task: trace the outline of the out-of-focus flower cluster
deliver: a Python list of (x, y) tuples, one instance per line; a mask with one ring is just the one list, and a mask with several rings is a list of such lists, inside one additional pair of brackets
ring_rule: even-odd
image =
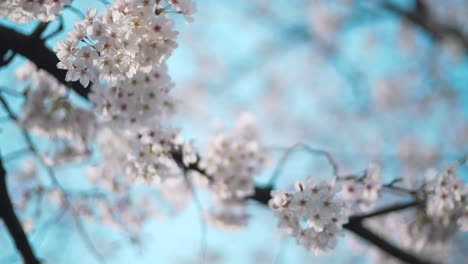
[(467, 203), (468, 187), (456, 173), (458, 163), (455, 164), (440, 171), (434, 179), (429, 179), (426, 188), (428, 195), (426, 210), (426, 214), (434, 224), (448, 227), (452, 225), (457, 227), (463, 231), (468, 231), (468, 207)]
[(95, 116), (91, 110), (77, 107), (70, 103), (67, 97), (66, 87), (58, 82), (55, 78), (43, 70), (38, 70), (32, 63), (28, 63), (17, 69), (17, 78), (22, 81), (29, 83), (26, 100), (23, 106), (20, 121), (21, 126), (39, 135), (45, 136), (61, 142), (61, 147), (50, 158), (50, 163), (62, 163), (66, 161), (79, 159), (89, 155), (89, 146), (94, 138), (96, 127), (96, 120)]
[(176, 103), (169, 93), (174, 85), (169, 77), (166, 65), (162, 65), (154, 68), (150, 74), (141, 73), (137, 73), (134, 78), (121, 82), (117, 85), (113, 86), (109, 89), (95, 85), (92, 92), (90, 99), (95, 105), (94, 110), (101, 119), (102, 122), (116, 128), (133, 129), (142, 129), (154, 126), (158, 126), (162, 123), (168, 123), (170, 117), (174, 110)]
[(4, 0), (0, 2), (0, 17), (5, 17), (14, 21), (21, 23), (25, 23), (33, 19), (45, 22), (53, 20), (63, 11), (64, 7), (71, 4), (71, 0)]
[(206, 174), (212, 177), (208, 188), (213, 192), (215, 201), (213, 208), (205, 217), (208, 221), (217, 225), (235, 229), (246, 224), (248, 217), (244, 209), (245, 199), (255, 193), (255, 186), (254, 177), (259, 174), (265, 165), (266, 159), (264, 151), (260, 143), (255, 130), (255, 124), (253, 119), (250, 115), (244, 114), (238, 120), (232, 132), (218, 133), (208, 139), (208, 145), (202, 155), (200, 166), (205, 170)]

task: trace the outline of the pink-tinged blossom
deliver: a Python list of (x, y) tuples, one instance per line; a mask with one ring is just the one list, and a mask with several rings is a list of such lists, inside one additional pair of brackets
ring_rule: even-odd
[(365, 172), (364, 176), (356, 178), (355, 177), (348, 179), (339, 179), (343, 189), (340, 194), (348, 209), (351, 213), (357, 211), (366, 211), (372, 208), (374, 204), (379, 198), (379, 193), (381, 189), (382, 185), (380, 177), (380, 165), (373, 163), (371, 163)]
[[(175, 39), (178, 33), (174, 28), (174, 22), (167, 14), (171, 10), (163, 9), (160, 13), (154, 10), (164, 3), (154, 1), (116, 0), (112, 5), (108, 5), (106, 10), (102, 15), (97, 15), (95, 10), (89, 10), (84, 20), (75, 25), (75, 30), (69, 34), (67, 39), (58, 43), (55, 49), (60, 60), (60, 67), (74, 72), (76, 68), (75, 60), (81, 60), (83, 53), (81, 49), (93, 49), (98, 53), (85, 64), (86, 71), (90, 72), (90, 82), (95, 83), (104, 82), (109, 85), (113, 85), (127, 81), (140, 72), (149, 73), (155, 69), (162, 66), (177, 46)], [(183, 14), (189, 17), (194, 10), (192, 1), (181, 1), (177, 4), (173, 4), (175, 11)], [(76, 74), (67, 75), (66, 81), (76, 81)], [(87, 83), (86, 79), (82, 82)]]
[(225, 226), (235, 226), (244, 225), (248, 219), (246, 213), (239, 209), (235, 211), (234, 215), (229, 214), (230, 209), (224, 206), (231, 207), (234, 203), (236, 208), (243, 208), (246, 198), (254, 193), (255, 186), (254, 179), (262, 170), (265, 165), (265, 154), (263, 149), (256, 134), (255, 122), (252, 116), (245, 114), (238, 119), (233, 130), (229, 132), (220, 132), (213, 135), (208, 139), (208, 147), (202, 152), (200, 165), (211, 178), (208, 187), (214, 195), (214, 200), (217, 201), (217, 206), (207, 213), (209, 220), (217, 226), (222, 226), (222, 222), (226, 222)]
[(342, 234), (342, 225), (347, 222), (347, 218), (344, 212), (344, 208), (341, 201), (336, 195), (340, 188), (334, 188), (338, 184), (333, 180), (326, 182), (316, 182), (310, 178), (304, 183), (300, 182), (296, 184), (296, 190), (291, 192), (275, 191), (271, 192), (272, 198), (269, 202), (269, 206), (275, 213), (279, 221), (278, 226), (281, 230), (296, 238), (297, 243), (318, 254), (333, 249), (336, 244), (336, 237)]

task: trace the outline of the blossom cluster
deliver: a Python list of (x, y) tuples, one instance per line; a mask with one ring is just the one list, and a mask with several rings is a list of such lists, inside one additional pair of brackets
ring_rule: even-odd
[(349, 179), (340, 179), (340, 182), (343, 188), (343, 190), (339, 193), (345, 203), (350, 212), (363, 211), (369, 210), (373, 206), (375, 201), (379, 199), (379, 192), (382, 186), (380, 178), (380, 165), (373, 163), (368, 166), (368, 167), (363, 176), (358, 178), (357, 179), (353, 177)]
[[(152, 131), (148, 131), (145, 135), (135, 136), (128, 131), (103, 127), (98, 133), (96, 139), (96, 144), (99, 150), (102, 162), (87, 168), (87, 173), (91, 182), (105, 192), (112, 194), (105, 203), (100, 202), (100, 206), (96, 207), (92, 204), (81, 203), (81, 208), (93, 213), (89, 217), (108, 223), (117, 228), (129, 231), (133, 236), (137, 235), (143, 221), (152, 218), (157, 218), (164, 214), (161, 209), (165, 205), (169, 205), (173, 210), (177, 211), (185, 207), (190, 198), (191, 194), (185, 182), (180, 169), (174, 161), (169, 159), (167, 153), (157, 152), (163, 148), (156, 138), (156, 134)], [(147, 148), (143, 148), (145, 142), (148, 143)], [(153, 146), (149, 146), (149, 142), (153, 142)], [(154, 136), (154, 141), (148, 141)], [(138, 149), (145, 155), (138, 153)], [(133, 191), (138, 189), (138, 193)]]
[(290, 192), (280, 191), (272, 191), (272, 198), (269, 202), (269, 207), (273, 209), (279, 220), (279, 229), (296, 238), (297, 242), (317, 254), (334, 248), (337, 240), (337, 236), (342, 234), (342, 225), (347, 222), (347, 217), (341, 200), (337, 197), (337, 193), (341, 190), (341, 186), (337, 183), (335, 179), (328, 181), (319, 181), (309, 178), (305, 183), (299, 182), (296, 185), (295, 191)]
[[(79, 156), (95, 154), (100, 163), (87, 166), (87, 172), (90, 182), (97, 187), (99, 195), (86, 195), (75, 200), (69, 197), (79, 214), (125, 230), (134, 236), (147, 218), (161, 216), (156, 202), (162, 202), (177, 210), (185, 206), (191, 195), (182, 170), (170, 153), (177, 147), (183, 148), (185, 162), (193, 162), (194, 150), (179, 137), (179, 131), (170, 126), (170, 119), (176, 104), (170, 93), (174, 85), (167, 71), (166, 60), (176, 46), (174, 24), (168, 13), (182, 13), (188, 21), (195, 10), (192, 1), (160, 1), (116, 0), (99, 17), (96, 10), (88, 10), (85, 19), (77, 23), (65, 41), (59, 42), (55, 49), (60, 60), (58, 67), (67, 69), (66, 81), (79, 81), (84, 87), (94, 82), (89, 98), (93, 106), (86, 108), (77, 107), (68, 96), (68, 90), (50, 75), (30, 64), (19, 69), (17, 73), (19, 79), (28, 83), (29, 87), (20, 120), (22, 126), (34, 133), (58, 140), (59, 151), (50, 159), (51, 165), (74, 160)], [(60, 207), (66, 194), (54, 192), (56, 204)], [(95, 144), (97, 151), (91, 153), (90, 144)]]
[(444, 169), (436, 175), (436, 177), (428, 182), (426, 189), (428, 193), (426, 212), (433, 222), (444, 226), (457, 225), (463, 231), (468, 231), (468, 207), (467, 203), (468, 195), (468, 187), (456, 173), (456, 169), (460, 164), (456, 163)]
[(62, 145), (58, 152), (54, 154), (53, 161), (59, 163), (82, 157), (89, 154), (88, 147), (94, 138), (96, 123), (96, 119), (94, 114), (91, 110), (74, 106), (68, 100), (65, 86), (59, 83), (56, 79), (46, 72), (38, 69), (31, 63), (27, 63), (18, 68), (16, 73), (19, 80), (30, 83), (29, 89), (25, 100), (20, 118), (20, 125), (34, 133), (45, 136), (52, 139), (61, 141)]
[[(468, 223), (468, 208), (466, 205), (467, 194), (468, 188), (459, 175), (457, 175), (457, 170), (460, 164), (457, 162), (453, 164), (445, 167), (440, 171), (433, 169), (428, 170), (421, 179), (417, 178), (410, 181), (403, 180), (397, 187), (400, 191), (397, 193), (405, 192), (424, 202), (424, 206), (416, 207), (374, 218), (367, 219), (366, 224), (375, 232), (387, 239), (396, 241), (403, 248), (424, 259), (430, 259), (436, 262), (445, 262), (453, 250), (456, 250), (456, 236), (459, 231), (467, 231)], [(376, 262), (381, 262), (389, 258), (387, 255), (375, 252), (370, 249), (374, 258), (376, 258)], [(381, 227), (390, 225), (394, 228), (389, 229), (381, 228)], [(415, 188), (415, 181), (419, 184)], [(404, 176), (414, 178), (415, 176), (408, 176)]]
[(238, 120), (233, 131), (215, 134), (208, 139), (208, 146), (201, 156), (200, 166), (205, 170), (206, 174), (212, 177), (209, 186), (215, 197), (215, 203), (210, 213), (206, 215), (207, 221), (232, 229), (236, 229), (241, 226), (245, 225), (248, 217), (244, 209), (245, 199), (249, 196), (254, 194), (255, 188), (254, 178), (264, 168), (266, 160), (265, 154), (263, 149), (256, 134), (254, 120), (249, 114), (244, 114)]
[(173, 112), (176, 104), (175, 100), (170, 95), (170, 91), (174, 85), (171, 81), (170, 77), (167, 72), (167, 68), (164, 64), (154, 68), (149, 74), (139, 72), (131, 79), (120, 82), (118, 84), (107, 89), (98, 85), (94, 85), (90, 96), (90, 100), (94, 105), (94, 109), (103, 124), (107, 124), (115, 128), (136, 129), (141, 129), (158, 126), (162, 123), (166, 123)]
[(63, 11), (64, 7), (71, 4), (71, 0), (4, 0), (0, 2), (0, 17), (6, 17), (11, 20), (21, 23), (26, 23), (32, 19), (36, 19), (40, 21), (47, 22), (53, 20)]
[(137, 136), (137, 140), (132, 142), (132, 151), (127, 156), (127, 161), (125, 173), (130, 179), (136, 179), (137, 178), (143, 181), (151, 182), (157, 178), (166, 178), (175, 175), (180, 175), (180, 169), (174, 160), (171, 155), (171, 151), (175, 148), (177, 140), (176, 131), (165, 129), (161, 129), (157, 130), (147, 130)]
[(88, 86), (90, 81), (96, 83), (103, 81), (110, 85), (114, 85), (132, 78), (139, 72), (150, 74), (155, 68), (160, 67), (172, 53), (177, 46), (175, 39), (178, 33), (174, 28), (174, 21), (170, 19), (167, 13), (172, 10), (189, 16), (195, 10), (192, 1), (171, 1), (166, 8), (164, 1), (117, 0), (111, 5), (107, 5), (107, 11), (97, 17), (96, 10), (88, 10), (85, 19), (75, 25), (75, 30), (68, 34), (67, 39), (58, 43), (55, 49), (60, 60), (58, 67), (67, 70), (66, 81), (79, 81), (84, 86)]

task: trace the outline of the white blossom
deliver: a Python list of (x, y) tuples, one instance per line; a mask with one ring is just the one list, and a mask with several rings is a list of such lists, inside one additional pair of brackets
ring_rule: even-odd
[(296, 186), (296, 190), (292, 192), (275, 191), (271, 192), (272, 198), (269, 202), (270, 208), (274, 210), (275, 214), (279, 220), (278, 227), (288, 234), (296, 238), (297, 243), (318, 254), (334, 248), (336, 243), (336, 237), (342, 234), (342, 225), (347, 222), (347, 218), (344, 212), (344, 208), (341, 202), (336, 195), (340, 188), (336, 188), (337, 183), (333, 180), (326, 182), (316, 182), (310, 177), (306, 183), (297, 182)]
[[(438, 174), (436, 178), (428, 182), (427, 185), (426, 190), (429, 194), (426, 207), (426, 212), (428, 216), (446, 226), (450, 225), (459, 218), (464, 216), (464, 201), (468, 192), (468, 188), (456, 173), (456, 169), (460, 164), (456, 163), (445, 168)], [(463, 227), (463, 220), (460, 221)]]
[(56, 16), (62, 12), (64, 7), (71, 4), (71, 0), (4, 0), (0, 2), (0, 17), (5, 17), (14, 21), (21, 23), (26, 23), (32, 19), (36, 19), (40, 21), (47, 22), (56, 19)]
[(344, 179), (340, 179), (340, 182), (343, 188), (343, 190), (340, 194), (348, 208), (351, 213), (355, 211), (366, 211), (372, 208), (375, 201), (377, 201), (379, 197), (379, 193), (381, 189), (382, 185), (380, 177), (380, 166), (372, 162), (368, 167), (363, 177), (357, 178)]
[[(22, 67), (18, 67), (17, 77), (24, 81), (31, 82), (32, 86), (27, 95), (20, 118), (20, 124), (34, 133), (48, 137), (55, 140), (63, 142), (64, 145), (73, 145), (73, 154), (81, 153), (82, 157), (88, 156), (88, 146), (94, 138), (95, 133), (96, 121), (95, 115), (90, 110), (73, 106), (66, 97), (66, 87), (58, 83), (56, 79), (44, 71), (36, 69), (32, 64), (28, 63)], [(71, 155), (70, 148), (64, 148), (65, 151), (61, 157), (55, 157), (64, 161), (67, 160), (65, 154), (74, 159), (79, 157), (76, 155)]]
[(208, 148), (202, 153), (202, 159), (200, 164), (213, 179), (211, 186), (212, 191), (216, 193), (216, 195), (225, 199), (242, 199), (254, 193), (254, 184), (253, 177), (257, 175), (265, 165), (265, 154), (254, 132), (254, 124), (251, 116), (247, 114), (240, 117), (233, 132), (227, 133), (217, 133), (208, 139)]

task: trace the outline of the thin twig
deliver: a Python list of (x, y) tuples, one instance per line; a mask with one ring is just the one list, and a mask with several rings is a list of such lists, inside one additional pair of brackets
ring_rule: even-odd
[(194, 203), (199, 212), (200, 226), (200, 230), (201, 234), (200, 239), (200, 264), (206, 263), (205, 262), (206, 258), (207, 244), (207, 227), (203, 217), (203, 210), (204, 210), (201, 202), (193, 186), (192, 182), (188, 178), (187, 174), (187, 170), (183, 169), (184, 175), (184, 179), (186, 183), (192, 194)]
[(283, 168), (293, 152), (298, 149), (301, 148), (310, 154), (317, 155), (325, 157), (328, 162), (332, 168), (333, 175), (338, 177), (339, 173), (339, 167), (337, 163), (329, 152), (321, 149), (314, 148), (306, 144), (302, 143), (296, 143), (290, 147), (286, 148), (286, 150), (277, 164), (269, 181), (270, 185), (273, 185), (277, 180), (281, 174)]
[(283, 237), (280, 242), (279, 249), (276, 255), (273, 263), (276, 264), (281, 264), (283, 261), (283, 257), (286, 251), (288, 245), (288, 241), (289, 241), (288, 237)]
[(381, 208), (370, 213), (365, 214), (357, 215), (350, 217), (350, 221), (362, 221), (362, 220), (374, 217), (380, 216), (394, 212), (400, 211), (405, 209), (412, 208), (416, 207), (422, 204), (420, 201), (410, 201), (412, 202), (407, 202), (399, 204), (396, 204), (389, 206)]
[(71, 6), (67, 6), (66, 9), (71, 11), (72, 12), (76, 15), (80, 17), (82, 19), (84, 19), (86, 17), (84, 13), (79, 9), (75, 7)]
[[(23, 128), (21, 128), (23, 136), (27, 145), (30, 150), (41, 164), (46, 170), (47, 174), (53, 185), (57, 187), (63, 194), (65, 205), (71, 209), (71, 214), (78, 232), (82, 238), (88, 248), (93, 254), (96, 260), (100, 263), (104, 262), (102, 257), (92, 242), (82, 223), (79, 215), (70, 200), (65, 190), (58, 180), (52, 167), (48, 164), (44, 158), (39, 152), (34, 143), (31, 136), (27, 130)], [(8, 103), (3, 96), (0, 95), (0, 103), (11, 118), (13, 120), (18, 121), (18, 117), (14, 113)]]
[(24, 97), (24, 93), (19, 91), (17, 91), (13, 89), (9, 89), (4, 87), (0, 87), (0, 92), (3, 93), (13, 96), (22, 97)]
[(31, 150), (28, 148), (24, 148), (19, 150), (18, 150), (8, 153), (3, 156), (3, 159), (7, 162), (15, 159), (25, 157), (23, 156), (31, 153)]

